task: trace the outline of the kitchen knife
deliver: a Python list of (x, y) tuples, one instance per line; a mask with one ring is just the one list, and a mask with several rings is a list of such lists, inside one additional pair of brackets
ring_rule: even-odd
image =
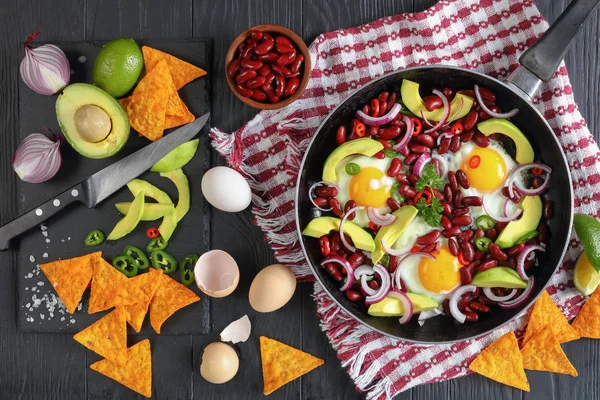
[(130, 181), (149, 169), (157, 162), (178, 146), (192, 139), (204, 126), (208, 120), (210, 114), (208, 113), (183, 126), (159, 140), (148, 145), (134, 153), (99, 171), (80, 183), (70, 188), (13, 220), (0, 228), (0, 251), (8, 249), (11, 239), (36, 226), (60, 211), (73, 202), (83, 202), (88, 208), (92, 208), (125, 185)]

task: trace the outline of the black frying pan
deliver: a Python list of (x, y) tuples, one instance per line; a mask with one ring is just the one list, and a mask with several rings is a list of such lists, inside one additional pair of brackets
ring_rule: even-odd
[[(365, 325), (381, 333), (398, 339), (417, 342), (436, 343), (450, 342), (469, 339), (485, 334), (509, 322), (535, 301), (545, 288), (562, 262), (570, 238), (573, 213), (573, 195), (569, 167), (560, 145), (551, 128), (543, 117), (534, 107), (531, 100), (542, 81), (547, 81), (552, 77), (577, 31), (598, 4), (600, 0), (574, 0), (544, 35), (520, 57), (521, 66), (504, 82), (475, 71), (454, 67), (441, 65), (408, 68), (388, 74), (371, 82), (350, 95), (328, 115), (317, 130), (305, 154), (297, 184), (296, 211), (296, 221), (304, 254), (317, 279), (332, 299), (349, 314)], [(336, 146), (334, 137), (337, 127), (348, 122), (367, 100), (377, 96), (383, 90), (398, 92), (402, 79), (408, 79), (419, 83), (426, 91), (432, 87), (471, 88), (476, 84), (491, 89), (497, 94), (497, 103), (504, 111), (517, 107), (521, 112), (511, 119), (527, 136), (533, 147), (536, 155), (553, 168), (552, 181), (547, 197), (555, 202), (555, 215), (550, 221), (551, 238), (546, 252), (539, 255), (541, 266), (535, 269), (535, 288), (530, 300), (520, 307), (512, 310), (496, 309), (475, 323), (459, 324), (451, 318), (441, 317), (429, 319), (421, 328), (415, 316), (408, 324), (400, 325), (397, 318), (372, 317), (367, 314), (365, 306), (348, 301), (338, 287), (319, 265), (321, 258), (318, 240), (301, 236), (301, 232), (310, 220), (312, 205), (308, 197), (308, 189), (314, 183), (321, 180), (323, 166), (326, 158)]]

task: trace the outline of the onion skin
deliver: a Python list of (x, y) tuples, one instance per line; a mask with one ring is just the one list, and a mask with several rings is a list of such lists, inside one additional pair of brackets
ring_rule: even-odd
[(70, 81), (70, 65), (64, 52), (56, 46), (51, 44), (45, 44), (33, 49), (30, 44), (38, 35), (39, 31), (30, 36), (25, 43), (25, 54), (20, 65), (20, 75), (25, 85), (37, 93), (43, 95), (53, 95), (61, 91)]
[(34, 133), (27, 136), (19, 145), (13, 157), (12, 166), (14, 170), (21, 180), (30, 183), (42, 183), (54, 177), (59, 170), (62, 164), (62, 156), (60, 152), (61, 140), (59, 136), (55, 141), (40, 133)]

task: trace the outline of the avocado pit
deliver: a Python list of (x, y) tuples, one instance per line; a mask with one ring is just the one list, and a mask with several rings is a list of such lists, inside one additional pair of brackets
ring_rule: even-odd
[(92, 143), (97, 143), (106, 139), (111, 131), (112, 126), (112, 122), (107, 112), (102, 109), (102, 108), (92, 104), (87, 104), (79, 108), (76, 112), (74, 118), (75, 125), (80, 137), (87, 142)]

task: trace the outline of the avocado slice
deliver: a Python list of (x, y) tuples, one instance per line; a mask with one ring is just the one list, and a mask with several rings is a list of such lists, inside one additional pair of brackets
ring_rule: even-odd
[(165, 173), (181, 168), (189, 162), (194, 156), (197, 150), (199, 143), (199, 138), (185, 143), (177, 147), (156, 163), (150, 170), (154, 172)]
[(397, 217), (393, 224), (381, 227), (374, 240), (375, 242), (375, 249), (372, 253), (371, 257), (373, 263), (377, 263), (385, 253), (385, 251), (382, 246), (381, 241), (385, 240), (386, 245), (391, 246), (393, 245), (413, 219), (414, 219), (418, 212), (416, 208), (412, 206), (404, 206), (399, 209), (391, 213)]
[[(368, 314), (372, 316), (381, 317), (398, 317), (404, 315), (404, 309), (400, 300), (389, 296), (377, 303), (370, 305), (368, 309)], [(406, 293), (413, 305), (413, 312), (418, 313), (431, 310), (438, 307), (439, 305), (435, 300), (425, 295), (416, 293)]]
[(521, 206), (523, 210), (521, 217), (517, 220), (511, 221), (508, 224), (500, 234), (495, 242), (499, 247), (503, 249), (512, 247), (520, 237), (532, 231), (536, 230), (542, 215), (542, 202), (540, 196), (526, 196), (522, 201)]
[(108, 157), (118, 153), (128, 140), (130, 130), (129, 120), (125, 111), (116, 99), (103, 90), (93, 85), (82, 83), (68, 85), (57, 98), (55, 107), (58, 122), (63, 133), (68, 142), (77, 152), (86, 157), (97, 159)]
[[(167, 214), (174, 210), (173, 204), (146, 203), (144, 207), (144, 211), (141, 218), (141, 221), (151, 221), (156, 220), (163, 217)], [(132, 202), (121, 202), (114, 205), (120, 213), (124, 215), (127, 215), (131, 206)]]
[[(333, 230), (339, 231), (339, 227), (341, 220), (338, 218), (325, 216), (316, 218), (310, 221), (302, 233), (304, 235), (317, 238), (328, 234)], [(344, 232), (350, 236), (355, 246), (359, 249), (370, 251), (375, 250), (375, 243), (371, 235), (366, 231), (357, 225), (347, 220), (344, 224)]]
[[(414, 114), (419, 117), (421, 117), (421, 110), (429, 121), (440, 121), (443, 117), (443, 108), (440, 108), (433, 111), (428, 111), (425, 106), (425, 103), (422, 99), (419, 93), (419, 84), (410, 80), (404, 79), (401, 86), (401, 95), (402, 103)], [(467, 115), (473, 104), (474, 100), (470, 97), (459, 93), (453, 99), (450, 103), (450, 113), (448, 122), (450, 121), (459, 119)], [(462, 110), (458, 112), (461, 106), (463, 100), (465, 104), (462, 106)]]
[(134, 200), (131, 204), (128, 214), (119, 221), (107, 237), (107, 240), (116, 240), (125, 236), (133, 230), (138, 224), (144, 212), (144, 191), (140, 190), (136, 195)]
[(534, 161), (534, 152), (530, 143), (522, 131), (511, 122), (505, 119), (492, 118), (478, 124), (477, 126), (478, 130), (486, 136), (496, 133), (499, 133), (507, 136), (514, 141), (516, 149), (516, 161), (523, 165)]
[(379, 142), (370, 138), (361, 138), (347, 142), (341, 145), (331, 152), (325, 162), (323, 169), (323, 180), (329, 182), (336, 182), (336, 173), (335, 171), (337, 166), (341, 160), (348, 156), (356, 154), (361, 154), (367, 156), (372, 156), (383, 149), (383, 145)]
[(169, 204), (174, 205), (169, 195), (160, 189), (146, 181), (139, 179), (135, 179), (126, 184), (132, 193), (135, 197), (139, 191), (144, 191), (145, 195), (146, 196), (156, 200), (157, 203), (165, 204)]
[(521, 279), (516, 271), (510, 268), (501, 266), (499, 267), (494, 267), (482, 272), (476, 273), (471, 282), (474, 285), (478, 287), (503, 288), (511, 289), (509, 288), (523, 289), (527, 287), (527, 282)]
[(190, 195), (189, 182), (187, 178), (181, 169), (177, 169), (167, 173), (161, 173), (160, 175), (171, 180), (175, 184), (178, 191), (178, 201), (175, 210), (176, 222), (178, 222), (186, 215), (190, 208)]
[(177, 224), (176, 210), (174, 210), (169, 213), (165, 215), (160, 226), (158, 227), (161, 237), (168, 241), (171, 237), (176, 228)]

